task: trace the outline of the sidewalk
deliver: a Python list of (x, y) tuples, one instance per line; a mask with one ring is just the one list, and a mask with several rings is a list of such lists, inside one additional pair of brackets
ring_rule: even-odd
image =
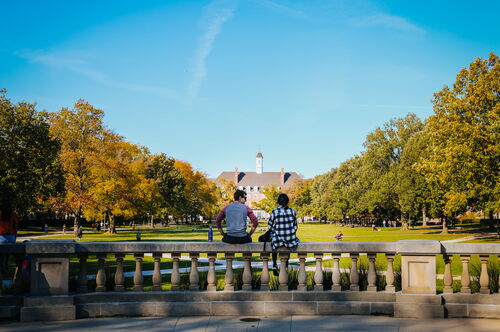
[[(184, 317), (146, 318), (118, 318), (84, 319), (72, 321), (57, 322), (9, 323), (3, 322), (0, 326), (0, 331), (27, 332), (35, 331), (39, 332), (60, 331), (146, 331), (183, 331), (204, 332), (227, 331), (268, 331), (289, 332), (304, 331), (310, 332), (323, 331), (413, 331), (418, 332), (437, 331), (469, 332), (492, 331), (500, 331), (500, 320), (478, 319), (428, 319), (424, 320), (416, 319), (403, 319), (381, 316), (301, 316), (267, 317), (244, 316), (240, 317), (219, 317)], [(248, 318), (254, 321), (241, 321), (240, 318)]]

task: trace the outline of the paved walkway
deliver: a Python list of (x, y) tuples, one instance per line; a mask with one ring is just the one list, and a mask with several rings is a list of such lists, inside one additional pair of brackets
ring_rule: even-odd
[[(409, 331), (421, 332), (434, 331), (472, 332), (491, 331), (499, 332), (500, 328), (500, 320), (478, 319), (403, 319), (381, 316), (287, 316), (283, 317), (194, 317), (140, 318), (118, 318), (84, 319), (72, 321), (56, 322), (11, 323), (1, 322), (0, 331), (30, 332), (35, 331), (40, 332), (73, 331), (154, 331), (183, 331), (204, 332), (227, 331), (266, 331), (291, 332), (305, 331), (309, 332), (336, 331)], [(241, 321), (240, 318), (250, 318), (251, 321)]]

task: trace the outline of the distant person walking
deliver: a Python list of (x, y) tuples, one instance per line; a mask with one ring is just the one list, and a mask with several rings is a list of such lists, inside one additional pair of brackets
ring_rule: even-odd
[[(222, 241), (228, 243), (235, 244), (239, 244), (252, 242), (251, 236), (255, 231), (255, 230), (258, 225), (258, 220), (251, 208), (246, 205), (245, 204), (247, 197), (246, 191), (241, 190), (236, 190), (233, 196), (234, 202), (227, 205), (220, 211), (216, 218), (216, 225), (220, 234), (223, 236)], [(252, 226), (250, 232), (247, 234), (247, 216), (252, 222)], [(224, 218), (226, 219), (226, 233), (224, 233), (221, 223)]]
[(65, 233), (66, 235), (66, 224), (63, 224), (62, 230), (64, 235)]
[(83, 235), (83, 230), (82, 226), (79, 226), (77, 231), (77, 235), (79, 239), (82, 239)]
[(285, 194), (280, 194), (278, 197), (277, 202), (279, 206), (271, 212), (268, 223), (269, 229), (271, 229), (272, 235), (271, 245), (273, 251), (272, 255), (273, 265), (273, 272), (275, 275), (279, 275), (277, 264), (277, 254), (275, 251), (280, 248), (291, 248), (293, 251), (300, 242), (296, 235), (297, 227), (298, 229), (297, 223), (296, 212), (288, 206), (289, 200), (288, 196)]

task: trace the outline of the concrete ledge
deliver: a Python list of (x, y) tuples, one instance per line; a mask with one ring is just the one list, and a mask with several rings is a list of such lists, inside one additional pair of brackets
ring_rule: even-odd
[(74, 304), (74, 300), (73, 296), (42, 296), (40, 297), (25, 297), (24, 306), (28, 307), (45, 306), (57, 306), (61, 305), (70, 306)]
[(479, 305), (475, 304), (473, 305), (469, 304), (468, 307), (468, 317), (473, 318), (500, 318), (500, 305)]
[(212, 311), (212, 315), (219, 316), (257, 315), (266, 315), (265, 304), (266, 303), (254, 301), (229, 301), (227, 302), (211, 302)]
[(194, 303), (184, 302), (165, 302), (163, 303), (156, 303), (156, 309), (155, 316), (208, 316), (212, 315), (212, 304), (209, 302), (198, 302)]
[(396, 293), (396, 302), (399, 303), (413, 303), (432, 304), (441, 305), (442, 303), (442, 299), (441, 295), (432, 295), (408, 294)]
[(455, 293), (453, 294), (443, 294), (441, 295), (443, 299), (446, 304), (450, 303), (457, 304), (485, 304), (500, 305), (500, 294), (496, 293), (497, 294), (481, 294), (477, 293), (471, 294)]
[(444, 308), (441, 304), (415, 303), (394, 303), (394, 317), (401, 318), (417, 318), (421, 319), (436, 318), (444, 318)]
[(317, 315), (317, 302), (300, 302), (294, 301), (292, 302), (265, 302), (265, 314), (269, 316), (297, 315)]
[(376, 292), (358, 292), (346, 291), (338, 292), (328, 291), (314, 292), (310, 291), (306, 292), (290, 292), (293, 296), (294, 301), (352, 301), (373, 302), (395, 302), (396, 298), (396, 293)]
[(72, 306), (47, 306), (29, 307), (25, 307), (21, 308), (20, 317), (21, 322), (40, 321), (51, 321), (72, 320), (76, 319), (76, 311), (75, 306), (71, 305)]
[(323, 315), (370, 315), (371, 312), (370, 303), (362, 302), (318, 302), (318, 314)]
[(443, 307), (445, 307), (445, 317), (452, 318), (463, 318), (468, 317), (468, 305), (466, 304), (447, 304)]
[(19, 318), (20, 310), (21, 306), (12, 305), (14, 306), (0, 306), (0, 319), (5, 320), (16, 320)]

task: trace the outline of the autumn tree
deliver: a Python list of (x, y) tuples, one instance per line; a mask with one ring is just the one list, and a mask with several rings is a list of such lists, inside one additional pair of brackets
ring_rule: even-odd
[(49, 125), (46, 112), (37, 112), (34, 104), (24, 102), (13, 104), (5, 95), (6, 90), (0, 90), (0, 200), (8, 200), (19, 214), (30, 211), (34, 211), (50, 198), (64, 192), (64, 179), (62, 175), (62, 169), (58, 156), (60, 149), (60, 144), (49, 133)]
[(80, 219), (84, 207), (91, 202), (91, 194), (90, 189), (96, 184), (91, 170), (95, 163), (95, 159), (99, 152), (98, 148), (107, 130), (104, 126), (103, 121), (104, 111), (95, 108), (84, 100), (80, 100), (75, 103), (73, 109), (63, 108), (60, 111), (50, 114), (50, 131), (52, 136), (60, 142), (61, 146), (60, 158), (64, 172), (66, 194), (58, 203), (60, 209), (74, 215), (74, 230), (75, 234), (80, 223)]

